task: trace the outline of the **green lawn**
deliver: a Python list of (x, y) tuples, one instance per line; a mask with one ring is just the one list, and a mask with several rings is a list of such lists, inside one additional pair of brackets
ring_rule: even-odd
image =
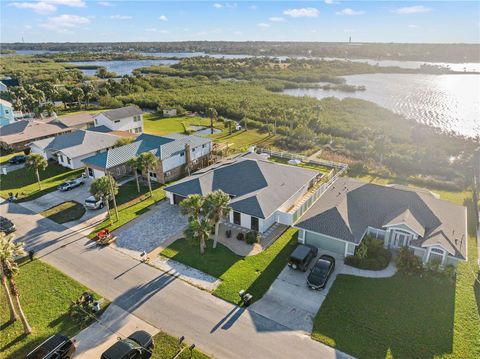
[(22, 168), (0, 176), (1, 183), (0, 196), (4, 198), (8, 198), (8, 193), (12, 192), (19, 195), (17, 197), (20, 202), (31, 200), (37, 198), (55, 190), (59, 184), (67, 180), (78, 177), (82, 174), (83, 169), (71, 170), (61, 166), (53, 162), (49, 162), (48, 166), (44, 171), (40, 171), (40, 177), (42, 186), (42, 190), (39, 190), (35, 172), (26, 168)]
[[(168, 118), (164, 118), (157, 114), (150, 113), (144, 115), (144, 132), (155, 135), (163, 135), (173, 133), (183, 133), (184, 131), (183, 123), (188, 127), (193, 125), (202, 126), (210, 126), (210, 118), (194, 117), (183, 116)], [(214, 125), (224, 127), (221, 123), (218, 122)]]
[(205, 255), (200, 255), (198, 246), (195, 242), (182, 239), (176, 241), (162, 252), (161, 254), (221, 279), (221, 283), (213, 294), (233, 303), (239, 303), (238, 291), (244, 289), (251, 293), (256, 301), (261, 298), (284, 267), (290, 254), (297, 245), (297, 230), (291, 227), (266, 250), (257, 255), (244, 257), (236, 255), (223, 245), (219, 244), (216, 249), (212, 249), (212, 241), (208, 241)]
[(212, 135), (211, 138), (217, 142), (228, 143), (230, 148), (237, 151), (242, 151), (247, 150), (249, 146), (255, 145), (269, 148), (273, 146), (276, 139), (276, 137), (267, 133), (262, 133), (256, 130), (252, 130), (244, 131), (242, 130), (229, 135), (228, 132), (224, 132), (217, 134)]
[(42, 215), (47, 218), (60, 224), (75, 220), (80, 219), (86, 211), (83, 205), (75, 201), (68, 201), (59, 204), (48, 209), (40, 213)]
[(190, 357), (190, 351), (188, 348), (191, 344), (183, 344), (181, 348), (178, 344), (178, 339), (164, 332), (160, 332), (154, 336), (154, 340), (155, 346), (153, 352), (152, 359), (172, 359), (179, 350), (183, 347), (187, 347), (178, 358), (181, 359), (186, 359), (190, 358), (195, 359), (209, 359), (210, 357), (196, 349), (194, 349)]
[(82, 329), (78, 324), (71, 320), (68, 314), (68, 309), (71, 302), (79, 297), (87, 288), (59, 271), (39, 260), (31, 261), (24, 262), (20, 267), (20, 272), (17, 278), (17, 284), (19, 289), (22, 306), (28, 320), (33, 329), (33, 333), (25, 338), (20, 320), (12, 324), (7, 324), (9, 317), (9, 312), (3, 287), (0, 293), (0, 348), (1, 358), (10, 359), (22, 358), (37, 345), (53, 334), (60, 332), (69, 336), (73, 336)]

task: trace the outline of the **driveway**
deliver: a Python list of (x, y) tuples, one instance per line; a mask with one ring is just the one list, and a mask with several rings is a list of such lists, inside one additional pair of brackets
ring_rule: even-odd
[(151, 207), (150, 211), (116, 230), (114, 234), (117, 235), (116, 246), (121, 249), (140, 252), (144, 251), (149, 252), (160, 246), (168, 239), (174, 235), (182, 231), (187, 224), (187, 217), (181, 214), (179, 206), (171, 205), (168, 201), (164, 200)]
[(25, 165), (25, 163), (17, 164), (10, 164), (8, 162), (1, 166), (1, 173), (3, 174), (5, 170), (7, 174), (13, 171), (23, 168)]
[[(313, 321), (316, 314), (320, 308), (328, 293), (338, 273), (342, 270), (343, 265), (343, 260), (336, 254), (326, 251), (320, 250), (318, 255), (327, 254), (334, 256), (336, 259), (336, 264), (335, 269), (329, 280), (325, 289), (318, 291), (309, 289), (306, 284), (306, 278), (309, 272), (304, 272), (293, 270), (286, 265), (282, 271), (262, 299), (256, 302), (251, 306), (251, 310), (272, 320), (290, 329), (303, 331), (310, 335), (313, 328)], [(314, 265), (315, 259), (310, 263), (310, 268)]]

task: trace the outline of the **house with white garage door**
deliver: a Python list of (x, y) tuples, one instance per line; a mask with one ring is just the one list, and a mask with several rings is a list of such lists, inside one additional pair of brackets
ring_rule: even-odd
[(436, 261), (443, 266), (450, 264), (456, 265), (460, 261), (467, 259), (467, 211), (465, 207), (437, 199), (432, 193), (403, 188), (366, 183), (344, 177), (336, 180), (317, 202), (305, 212), (295, 225), (299, 230), (299, 242), (309, 244), (346, 256), (353, 254), (365, 236), (370, 235), (382, 240), (386, 248), (397, 249), (405, 246), (411, 249), (425, 263)]
[(227, 160), (204, 169), (176, 183), (165, 188), (167, 197), (172, 205), (177, 205), (190, 194), (198, 194), (205, 195), (216, 190), (221, 190), (229, 195), (231, 199), (230, 203), (231, 211), (227, 222), (241, 227), (263, 233), (276, 223), (292, 225), (299, 204), (312, 205), (314, 190), (321, 180), (322, 174), (313, 170), (272, 162), (254, 153), (247, 153)]

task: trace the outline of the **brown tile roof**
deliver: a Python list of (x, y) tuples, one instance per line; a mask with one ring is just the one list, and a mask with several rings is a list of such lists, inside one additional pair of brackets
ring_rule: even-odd
[(71, 129), (58, 124), (34, 120), (32, 121), (22, 120), (24, 121), (17, 121), (7, 125), (0, 127), (0, 141), (10, 145), (27, 141), (33, 141), (45, 137), (54, 136), (58, 134), (71, 131)]

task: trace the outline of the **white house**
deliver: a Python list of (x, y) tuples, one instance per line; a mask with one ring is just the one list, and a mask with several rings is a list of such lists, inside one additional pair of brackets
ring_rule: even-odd
[(44, 158), (57, 160), (60, 165), (73, 169), (83, 168), (83, 164), (82, 160), (105, 151), (113, 147), (120, 137), (112, 134), (85, 130), (78, 130), (73, 132), (33, 142), (30, 145), (31, 152), (41, 154)]
[(6, 100), (0, 99), (0, 126), (2, 126), (10, 124), (14, 122), (14, 113), (12, 104)]
[(263, 233), (277, 222), (287, 225), (293, 225), (294, 211), (299, 203), (304, 203), (305, 198), (310, 205), (313, 200), (309, 196), (321, 178), (321, 173), (308, 169), (280, 164), (269, 161), (259, 155), (248, 153), (197, 172), (193, 175), (165, 188), (167, 197), (172, 205), (178, 204), (190, 194), (199, 194), (204, 195), (219, 189), (228, 194), (231, 198), (230, 207), (232, 208), (227, 222)]
[(143, 113), (139, 107), (134, 105), (116, 109), (115, 109), (100, 113), (94, 117), (94, 126), (98, 127), (101, 126), (105, 126), (110, 129), (116, 131), (126, 131), (135, 134), (139, 134), (143, 133)]
[(163, 116), (166, 117), (172, 117), (177, 116), (177, 112), (176, 108), (164, 108), (163, 111)]

